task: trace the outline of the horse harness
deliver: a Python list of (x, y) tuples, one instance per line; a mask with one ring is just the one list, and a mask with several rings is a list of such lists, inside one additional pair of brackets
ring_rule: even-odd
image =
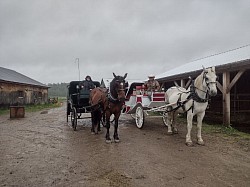
[[(198, 97), (200, 96), (196, 93), (196, 89), (198, 89), (194, 85), (194, 80), (192, 80), (192, 82), (190, 86), (190, 91), (186, 92), (179, 93), (179, 97), (177, 101), (177, 107), (170, 109), (172, 110), (168, 110), (165, 112), (170, 112), (178, 110), (180, 108), (184, 109), (182, 110), (186, 112), (187, 112), (192, 109), (192, 113), (193, 113), (194, 107), (194, 101), (198, 102), (199, 103), (205, 103), (209, 101), (209, 96), (208, 91), (206, 92), (202, 90), (199, 89), (199, 90), (206, 93), (206, 97), (205, 99)], [(186, 111), (185, 104), (190, 100), (193, 99), (193, 101), (191, 107), (187, 110)], [(186, 100), (182, 101), (181, 102), (181, 97), (183, 93), (190, 93), (187, 98)], [(209, 83), (206, 82), (208, 86)]]
[(113, 97), (110, 91), (109, 91), (107, 95), (108, 101), (109, 101), (113, 103), (117, 103), (120, 101), (118, 99)]
[[(118, 103), (121, 101), (119, 99), (114, 97), (109, 89), (107, 96), (108, 100), (109, 101), (113, 103)], [(117, 92), (118, 95), (118, 92), (126, 90), (123, 88), (123, 87), (116, 90)], [(121, 81), (120, 85), (124, 86), (124, 85)]]

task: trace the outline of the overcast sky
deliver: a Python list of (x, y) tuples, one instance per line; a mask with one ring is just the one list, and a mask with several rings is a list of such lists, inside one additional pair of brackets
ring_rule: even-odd
[(78, 80), (78, 65), (75, 58), (79, 58), (80, 71), (82, 80), (88, 74), (95, 80), (101, 80), (101, 78), (112, 78), (112, 71), (121, 76), (128, 72), (128, 79), (147, 79), (148, 74), (159, 74), (175, 67), (202, 57), (236, 48), (250, 43), (250, 0), (244, 0), (20, 0), (0, 0), (0, 66), (12, 69), (43, 83), (52, 83), (69, 82), (73, 80)]

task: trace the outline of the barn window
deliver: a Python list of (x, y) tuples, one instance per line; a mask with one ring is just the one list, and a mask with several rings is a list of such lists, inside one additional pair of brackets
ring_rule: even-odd
[(18, 97), (24, 97), (24, 92), (22, 91), (18, 91)]
[(38, 92), (38, 98), (42, 98), (42, 92)]

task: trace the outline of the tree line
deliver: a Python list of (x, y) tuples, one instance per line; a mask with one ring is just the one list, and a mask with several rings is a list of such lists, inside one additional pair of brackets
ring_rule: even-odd
[(67, 92), (68, 90), (67, 85), (70, 83), (49, 83), (48, 86), (50, 87), (48, 91), (48, 96), (51, 97), (65, 97), (67, 96)]

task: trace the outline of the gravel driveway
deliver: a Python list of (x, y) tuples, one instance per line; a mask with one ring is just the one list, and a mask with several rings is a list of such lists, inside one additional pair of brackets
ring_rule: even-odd
[[(185, 140), (186, 129), (184, 124), (179, 124), (179, 134), (175, 135), (167, 135), (167, 128), (162, 124), (161, 119), (155, 117), (146, 119), (145, 127), (141, 130), (136, 128), (132, 119), (127, 115), (122, 115), (119, 122), (119, 127), (120, 143), (105, 144), (105, 129), (103, 128), (99, 135), (92, 135), (90, 132), (90, 119), (80, 120), (76, 131), (73, 131), (70, 125), (66, 123), (65, 106), (41, 112), (27, 113), (25, 118), (10, 120), (8, 115), (0, 115), (0, 186), (34, 186), (38, 187), (43, 186), (78, 186), (103, 187), (110, 186), (114, 187), (131, 186), (151, 187), (172, 186), (217, 186), (250, 186), (250, 166), (249, 139), (242, 142), (236, 142), (233, 137), (225, 137), (218, 133), (214, 134), (208, 133), (202, 135), (206, 145), (202, 146), (186, 147)], [(111, 128), (111, 135), (113, 132), (113, 125)]]

